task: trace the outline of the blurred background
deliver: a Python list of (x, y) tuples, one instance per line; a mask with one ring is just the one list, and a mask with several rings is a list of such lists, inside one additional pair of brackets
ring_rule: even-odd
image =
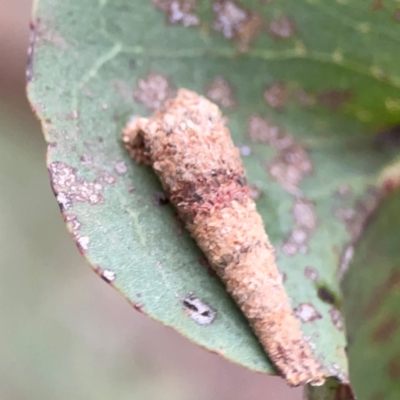
[(95, 275), (80, 256), (65, 228), (50, 187), (45, 162), (45, 144), (38, 123), (31, 113), (25, 94), (25, 68), (29, 35), (30, 0), (0, 0), (0, 400), (101, 400), (105, 399), (188, 400), (298, 400), (302, 398), (301, 389), (289, 389), (281, 379), (254, 373), (233, 364), (194, 345), (169, 328), (165, 327), (134, 311), (125, 300)]

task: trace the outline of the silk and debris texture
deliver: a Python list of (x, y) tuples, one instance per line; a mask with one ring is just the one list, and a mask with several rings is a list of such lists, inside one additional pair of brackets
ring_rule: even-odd
[(264, 229), (263, 222), (249, 193), (244, 170), (238, 151), (232, 141), (224, 119), (216, 105), (193, 92), (181, 89), (175, 99), (169, 101), (149, 119), (137, 118), (129, 122), (123, 133), (124, 143), (136, 162), (151, 165), (161, 182), (165, 191), (192, 235), (249, 321), (264, 348), (289, 384), (294, 385), (309, 383), (321, 385), (328, 374), (314, 357), (308, 343), (303, 336), (298, 321), (293, 313), (275, 262), (274, 250)]

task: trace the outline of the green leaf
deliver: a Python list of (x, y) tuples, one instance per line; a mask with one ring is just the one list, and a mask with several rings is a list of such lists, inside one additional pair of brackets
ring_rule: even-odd
[(343, 282), (343, 290), (346, 297), (344, 312), (346, 318), (349, 344), (350, 373), (355, 390), (360, 399), (367, 400), (375, 400), (381, 398), (392, 400), (398, 399), (400, 391), (400, 323), (399, 308), (400, 286), (400, 249), (399, 245), (400, 229), (400, 194), (396, 194), (387, 199), (377, 215), (368, 227), (364, 236), (359, 244), (357, 252), (350, 269)]
[[(285, 286), (316, 356), (333, 375), (343, 379), (347, 377), (344, 330), (339, 310), (342, 302), (338, 278), (346, 268), (364, 221), (379, 201), (382, 183), (396, 168), (393, 152), (385, 146), (396, 131), (387, 131), (377, 148), (374, 132), (399, 122), (400, 97), (399, 56), (393, 49), (397, 47), (400, 28), (393, 16), (394, 6), (375, 11), (364, 1), (311, 1), (306, 2), (249, 0), (240, 4), (223, 1), (101, 0), (71, 1), (39, 0), (35, 5), (31, 51), (28, 72), (28, 93), (33, 108), (40, 119), (49, 146), (48, 164), (53, 187), (69, 229), (89, 263), (139, 310), (172, 327), (200, 345), (253, 370), (274, 373), (273, 368), (244, 319), (218, 279), (204, 265), (201, 253), (182, 227), (170, 205), (163, 205), (160, 184), (150, 169), (133, 163), (121, 144), (121, 130), (132, 115), (148, 115), (179, 88), (184, 87), (204, 94), (223, 107), (235, 143), (240, 147), (249, 180), (255, 187), (257, 206), (276, 251), (279, 266), (285, 278)], [(190, 294), (217, 312), (216, 318), (207, 326), (198, 325), (186, 300)]]

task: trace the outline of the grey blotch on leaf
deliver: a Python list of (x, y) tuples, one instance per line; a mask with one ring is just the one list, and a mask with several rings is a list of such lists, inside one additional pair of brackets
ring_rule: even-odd
[(186, 314), (196, 323), (201, 326), (207, 326), (211, 324), (215, 319), (217, 315), (217, 311), (207, 304), (202, 301), (191, 293), (189, 293), (182, 299), (182, 304), (185, 309)]

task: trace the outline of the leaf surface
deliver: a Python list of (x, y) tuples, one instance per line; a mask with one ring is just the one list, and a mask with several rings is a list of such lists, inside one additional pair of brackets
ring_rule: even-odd
[[(249, 0), (240, 4), (226, 1), (108, 0), (69, 1), (39, 0), (35, 5), (28, 75), (28, 93), (33, 108), (41, 121), (48, 145), (48, 166), (53, 187), (67, 224), (82, 253), (97, 272), (107, 280), (139, 310), (177, 330), (200, 345), (253, 370), (274, 373), (273, 368), (244, 319), (218, 279), (211, 274), (200, 252), (177, 219), (173, 208), (165, 203), (159, 183), (150, 169), (133, 163), (121, 144), (121, 130), (132, 115), (148, 115), (181, 87), (202, 93), (222, 107), (234, 140), (241, 151), (249, 180), (253, 186), (258, 208), (276, 252), (290, 298), (316, 356), (334, 376), (346, 379), (347, 367), (339, 280), (354, 250), (353, 245), (360, 235), (364, 221), (380, 200), (382, 184), (396, 176), (396, 159), (391, 145), (397, 130), (390, 130), (399, 120), (400, 100), (399, 53), (392, 50), (398, 47), (400, 29), (394, 1), (382, 8), (364, 1), (311, 1), (306, 2)], [(194, 297), (217, 312), (215, 320), (206, 326), (200, 326), (186, 300)], [(375, 132), (389, 129), (376, 140)]]

